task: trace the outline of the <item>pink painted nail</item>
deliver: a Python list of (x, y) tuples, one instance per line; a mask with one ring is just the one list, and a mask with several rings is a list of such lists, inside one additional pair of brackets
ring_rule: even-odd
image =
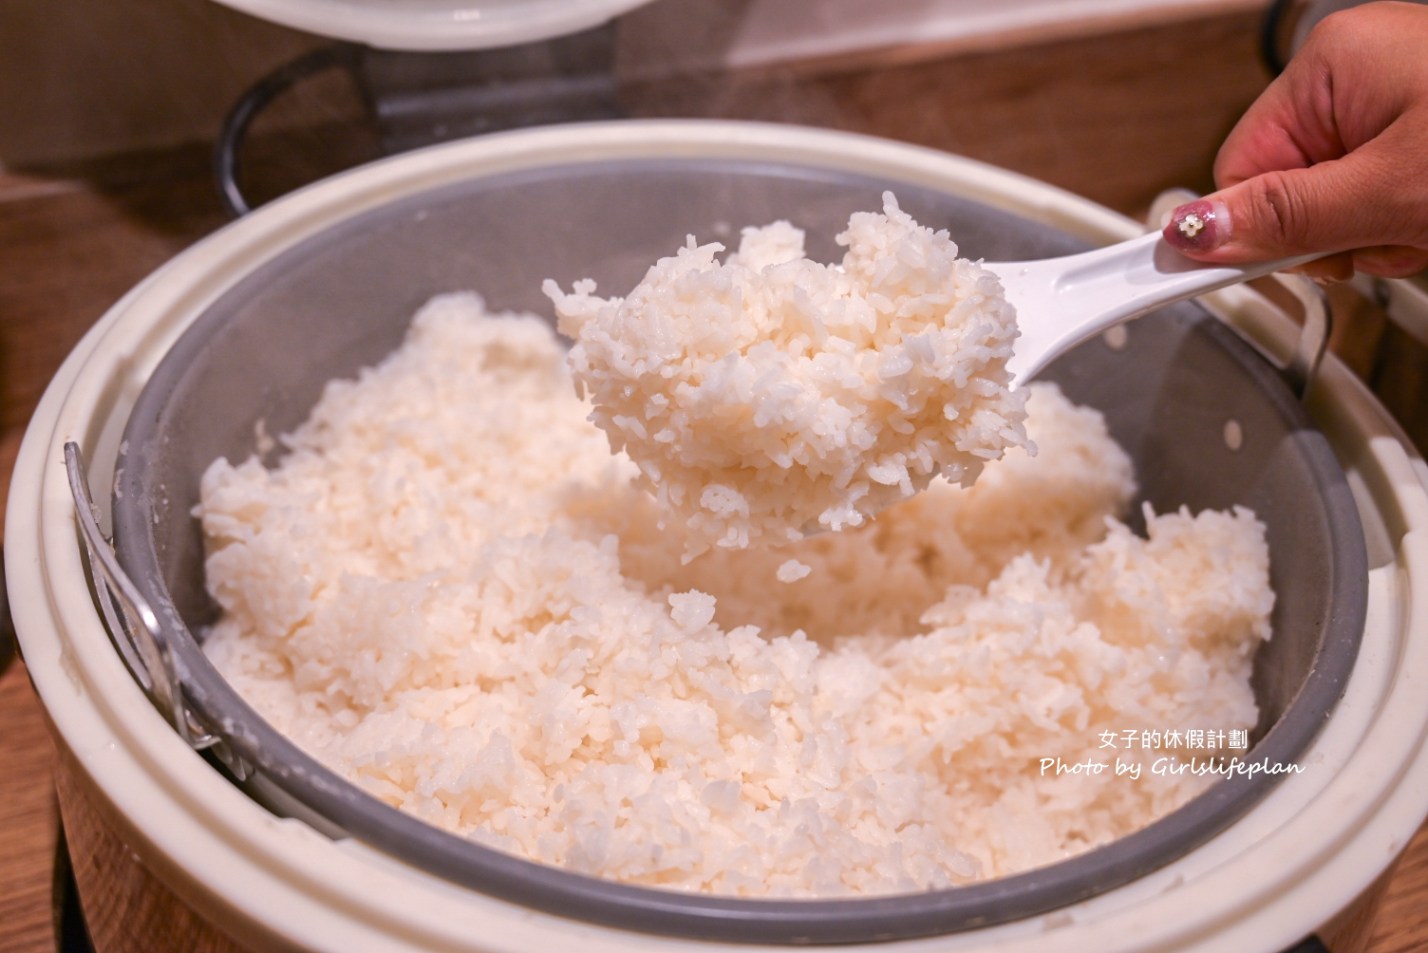
[(1230, 221), (1228, 209), (1222, 202), (1210, 200), (1198, 200), (1179, 207), (1171, 213), (1170, 219), (1163, 232), (1166, 241), (1174, 247), (1188, 251), (1209, 251), (1225, 243), (1230, 236)]

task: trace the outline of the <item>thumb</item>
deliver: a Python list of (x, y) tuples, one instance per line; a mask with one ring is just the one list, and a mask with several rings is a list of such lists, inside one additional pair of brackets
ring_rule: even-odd
[(1410, 225), (1417, 216), (1401, 208), (1402, 188), (1394, 174), (1384, 174), (1372, 143), (1349, 155), (1303, 168), (1267, 172), (1249, 178), (1174, 210), (1163, 233), (1167, 242), (1191, 258), (1207, 262), (1227, 263), (1268, 260), (1317, 253), (1327, 254), (1405, 241), (1404, 218)]

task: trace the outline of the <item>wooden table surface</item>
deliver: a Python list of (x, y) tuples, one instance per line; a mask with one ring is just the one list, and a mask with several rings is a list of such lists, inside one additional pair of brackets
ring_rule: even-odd
[[(1256, 20), (1244, 14), (1226, 14), (1161, 28), (1129, 28), (1123, 35), (1049, 40), (1012, 49), (927, 53), (892, 50), (882, 63), (832, 64), (793, 77), (768, 74), (630, 89), (629, 104), (636, 115), (703, 115), (792, 120), (882, 134), (974, 156), (1063, 186), (1126, 212), (1144, 208), (1159, 189), (1173, 185), (1207, 189), (1209, 164), (1219, 140), (1268, 79), (1254, 56)], [(23, 428), (46, 383), (70, 349), (107, 307), (150, 271), (225, 221), (208, 180), (206, 150), (199, 147), (78, 167), (0, 173), (0, 499), (5, 492)], [(55, 949), (51, 884), (58, 819), (49, 777), (53, 754), (40, 708), (19, 661), (0, 672), (0, 953), (41, 953)], [(1368, 948), (1373, 953), (1428, 951), (1428, 835), (1420, 832), (1392, 876)], [(266, 178), (255, 187), (276, 189), (272, 179), (301, 180), (359, 159), (372, 148), (362, 137), (313, 130), (262, 140), (253, 158)], [(958, 90), (980, 102), (975, 111), (950, 105), (945, 90)]]

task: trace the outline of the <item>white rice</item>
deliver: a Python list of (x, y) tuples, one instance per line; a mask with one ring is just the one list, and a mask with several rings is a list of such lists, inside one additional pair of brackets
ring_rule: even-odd
[(855, 213), (836, 241), (847, 249), (839, 266), (822, 265), (804, 258), (804, 233), (787, 222), (745, 230), (737, 254), (721, 262), (722, 245), (689, 243), (672, 257), (659, 260), (626, 298), (595, 298), (593, 281), (577, 281), (569, 295), (547, 281), (563, 332), (574, 340), (571, 357), (576, 382), (594, 403), (593, 421), (639, 466), (642, 483), (683, 528), (693, 556), (711, 546), (741, 549), (758, 540), (795, 540), (810, 532), (860, 526), (875, 513), (922, 490), (938, 475), (969, 486), (987, 461), (1026, 443), (1021, 395), (1010, 391), (1006, 365), (1016, 333), (1015, 318), (994, 275), (959, 254), (947, 233), (918, 225), (887, 192), (882, 213)]
[(1248, 668), (1272, 604), (1263, 531), (1250, 512), (1149, 514), (1146, 540), (1115, 520), (1134, 490), (1130, 467), (1095, 412), (1072, 407), (1053, 387), (1029, 387), (1029, 428), (1040, 455), (1013, 450), (967, 490), (940, 481), (861, 527), (776, 548), (714, 549), (686, 564), (681, 533), (659, 527), (658, 508), (576, 399), (561, 344), (538, 318), (486, 316), (474, 295), (439, 297), (418, 314), (405, 346), (355, 381), (333, 382), (277, 467), (216, 461), (204, 477), (200, 512), (208, 543), (208, 584), (224, 611), (205, 645), (215, 664), (264, 717), (332, 768), (402, 810), (505, 851), (604, 877), (683, 890), (759, 896), (830, 896), (922, 890), (998, 876), (1052, 862), (1132, 832), (1207, 787), (1209, 776), (1046, 773), (1042, 758), (1074, 763), (1113, 756), (1147, 765), (1172, 750), (1104, 750), (1105, 732), (1248, 728), (1256, 719)]

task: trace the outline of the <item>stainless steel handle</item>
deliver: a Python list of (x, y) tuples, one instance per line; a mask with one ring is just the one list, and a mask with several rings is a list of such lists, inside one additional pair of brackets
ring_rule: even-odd
[(1278, 274), (1273, 277), (1296, 298), (1301, 307), (1301, 329), (1293, 352), (1279, 371), (1298, 399), (1303, 400), (1312, 384), (1327, 350), (1332, 329), (1332, 310), (1325, 289), (1304, 276), (1289, 274)]
[(82, 539), (87, 553), (95, 594), (111, 639), (132, 675), (149, 698), (189, 745), (199, 751), (213, 746), (221, 740), (206, 731), (195, 719), (184, 703), (181, 684), (165, 634), (148, 602), (134, 585), (117, 561), (111, 543), (99, 527), (96, 508), (89, 490), (83, 456), (77, 444), (70, 442), (65, 445), (65, 464)]

